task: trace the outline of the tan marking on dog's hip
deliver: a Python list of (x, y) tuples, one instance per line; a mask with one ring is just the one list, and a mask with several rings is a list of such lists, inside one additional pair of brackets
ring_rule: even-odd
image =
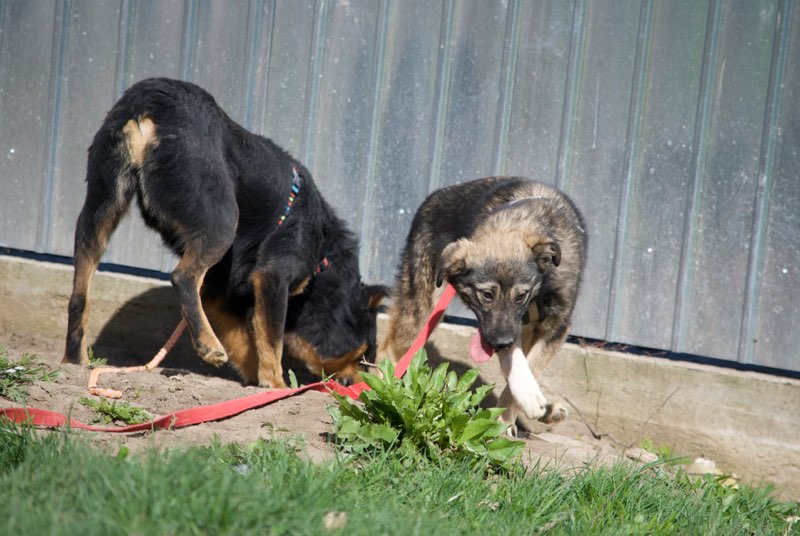
[(141, 116), (136, 120), (132, 119), (127, 122), (122, 129), (126, 139), (126, 143), (131, 162), (134, 167), (141, 167), (144, 160), (146, 150), (149, 145), (153, 145), (157, 142), (156, 127), (155, 123), (148, 116)]

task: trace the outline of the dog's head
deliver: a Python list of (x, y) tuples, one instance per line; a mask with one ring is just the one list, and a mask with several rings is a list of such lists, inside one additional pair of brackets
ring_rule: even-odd
[(317, 278), (309, 295), (290, 301), (288, 320), (292, 325), (287, 326), (285, 341), (287, 349), (292, 356), (305, 362), (309, 370), (317, 374), (334, 375), (343, 383), (355, 382), (360, 360), (375, 361), (377, 324), (376, 317), (381, 303), (388, 293), (388, 289), (380, 285), (366, 285), (359, 281), (352, 285), (342, 285), (334, 273), (324, 272)]
[(438, 287), (446, 280), (453, 285), (461, 299), (476, 315), (483, 344), (494, 350), (503, 350), (513, 345), (520, 333), (523, 318), (531, 302), (540, 292), (549, 272), (561, 262), (561, 251), (558, 242), (547, 236), (529, 230), (509, 235), (473, 240), (462, 238), (446, 246), (441, 255), (436, 281)]
[(369, 363), (374, 363), (376, 355), (377, 315), (380, 306), (382, 302), (387, 296), (389, 292), (388, 288), (382, 285), (366, 285), (361, 283), (356, 291), (351, 302), (352, 314), (356, 321), (355, 326), (353, 331), (362, 337), (367, 346), (366, 350), (363, 352), (363, 356)]

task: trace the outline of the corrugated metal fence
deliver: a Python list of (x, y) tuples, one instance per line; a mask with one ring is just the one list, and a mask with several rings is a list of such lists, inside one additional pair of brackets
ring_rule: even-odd
[[(491, 174), (525, 174), (564, 188), (584, 211), (591, 236), (590, 259), (573, 332), (577, 335), (800, 371), (800, 153), (800, 6), (791, 0), (550, 1), (372, 0), (264, 1), (0, 0), (0, 246), (70, 256), (74, 224), (84, 196), (85, 151), (110, 104), (134, 81), (156, 75), (189, 79), (207, 88), (235, 120), (272, 139), (305, 161), (324, 193), (362, 239), (362, 259), (367, 281), (390, 283), (413, 212), (428, 193), (441, 186)], [(116, 233), (106, 261), (168, 272), (175, 262), (138, 218), (129, 218)]]

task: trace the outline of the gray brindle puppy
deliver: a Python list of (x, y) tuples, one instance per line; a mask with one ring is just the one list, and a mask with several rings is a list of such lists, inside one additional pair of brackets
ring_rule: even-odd
[(416, 214), (406, 243), (390, 309), (389, 327), (378, 356), (388, 356), (396, 362), (410, 346), (416, 334), (431, 312), (445, 281), (453, 285), (461, 299), (477, 316), (478, 332), (470, 343), (470, 355), (479, 363), (497, 354), (507, 384), (499, 399), (499, 406), (508, 408), (501, 419), (510, 425), (510, 433), (515, 434), (518, 411), (522, 411), (528, 418), (550, 423), (564, 420), (567, 412), (562, 405), (548, 403), (536, 379), (566, 339), (585, 261), (587, 240), (583, 219), (573, 202), (563, 193), (549, 185), (520, 177), (490, 177), (440, 189), (426, 199)]

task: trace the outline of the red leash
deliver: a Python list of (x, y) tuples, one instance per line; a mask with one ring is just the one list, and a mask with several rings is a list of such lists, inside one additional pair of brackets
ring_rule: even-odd
[[(346, 387), (331, 380), (298, 387), (264, 391), (241, 398), (206, 406), (200, 406), (174, 412), (145, 423), (130, 425), (123, 427), (99, 427), (86, 424), (56, 412), (32, 408), (0, 408), (0, 416), (5, 416), (14, 422), (52, 428), (68, 426), (72, 428), (103, 432), (133, 432), (167, 428), (180, 428), (211, 421), (219, 420), (234, 416), (251, 409), (262, 407), (276, 401), (311, 390), (326, 392), (334, 391), (341, 395), (356, 399), (362, 391), (370, 388), (363, 382)], [(395, 370), (395, 376), (399, 378), (405, 373), (413, 357), (425, 344), (455, 294), (453, 287), (448, 284), (426, 323), (417, 336), (413, 344), (399, 362)]]
[(157, 353), (150, 362), (142, 366), (121, 367), (98, 367), (91, 370), (87, 386), (90, 394), (115, 399), (122, 398), (123, 394), (120, 391), (98, 387), (99, 376), (103, 374), (114, 373), (147, 372), (157, 368), (175, 344), (187, 326), (186, 320), (182, 318), (172, 334), (164, 345)]

